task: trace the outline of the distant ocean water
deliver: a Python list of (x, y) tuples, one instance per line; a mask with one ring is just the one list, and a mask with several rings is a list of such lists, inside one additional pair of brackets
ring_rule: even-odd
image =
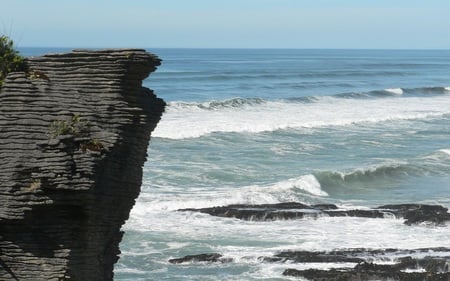
[[(398, 219), (333, 218), (329, 217), (288, 221), (260, 222), (214, 217), (205, 214), (175, 211), (181, 208), (197, 208), (243, 203), (259, 204), (295, 201), (305, 203), (332, 203), (345, 208), (362, 208), (394, 203), (421, 203), (440, 204), (450, 208), (450, 50), (275, 50), (201, 49), (150, 49), (163, 59), (163, 65), (143, 83), (168, 102), (166, 111), (152, 138), (144, 171), (142, 191), (124, 228), (126, 232), (121, 247), (121, 258), (115, 268), (115, 280), (292, 280), (281, 275), (284, 269), (293, 265), (260, 263), (259, 257), (272, 255), (281, 250), (329, 250), (348, 247), (389, 248), (450, 247), (450, 226), (406, 226)], [(216, 252), (233, 259), (232, 263), (172, 265), (167, 260), (187, 255)], [(67, 50), (50, 48), (38, 49), (23, 48), (24, 56)]]

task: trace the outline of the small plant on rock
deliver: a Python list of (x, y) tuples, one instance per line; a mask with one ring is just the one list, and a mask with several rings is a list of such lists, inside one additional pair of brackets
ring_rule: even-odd
[(33, 191), (38, 189), (41, 188), (41, 179), (33, 179), (29, 186), (28, 191)]
[(39, 79), (43, 80), (50, 81), (49, 77), (42, 71), (38, 70), (29, 71), (29, 73), (28, 78), (33, 79)]
[(14, 49), (13, 41), (3, 34), (0, 38), (0, 87), (2, 86), (3, 82), (6, 77), (8, 73), (18, 71), (26, 71), (26, 64), (23, 57), (19, 55), (18, 51)]
[(87, 150), (94, 151), (101, 151), (103, 148), (104, 147), (102, 143), (97, 139), (90, 139), (90, 140), (83, 142), (80, 145), (80, 147), (84, 154)]
[(88, 133), (88, 122), (81, 119), (79, 115), (75, 114), (70, 121), (65, 120), (61, 120), (53, 121), (51, 125), (50, 124), (49, 135), (52, 137), (56, 137), (62, 135), (72, 135), (76, 137), (80, 137)]

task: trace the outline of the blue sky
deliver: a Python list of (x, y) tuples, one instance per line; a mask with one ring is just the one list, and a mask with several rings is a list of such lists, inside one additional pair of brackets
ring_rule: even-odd
[(66, 1), (62, 0), (0, 0), (0, 32), (9, 35), (21, 47), (37, 46), (66, 47), (168, 47), (183, 48), (187, 47), (220, 48), (327, 48), (450, 49), (450, 0), (265, 0), (89, 0)]

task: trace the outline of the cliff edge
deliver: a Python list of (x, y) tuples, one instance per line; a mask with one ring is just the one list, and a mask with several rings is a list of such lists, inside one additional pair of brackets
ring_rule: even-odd
[(140, 49), (115, 49), (95, 51), (77, 50), (62, 54), (51, 54), (27, 59), (28, 72), (15, 72), (8, 75), (0, 91), (0, 280), (113, 280), (113, 264), (118, 261), (119, 245), (123, 234), (120, 230), (139, 194), (142, 180), (142, 171), (151, 132), (155, 127), (164, 109), (165, 103), (154, 95), (152, 91), (142, 86), (142, 81), (161, 64), (159, 58)]

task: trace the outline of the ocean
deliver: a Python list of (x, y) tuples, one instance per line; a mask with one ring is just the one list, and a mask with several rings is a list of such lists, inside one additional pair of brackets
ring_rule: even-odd
[[(181, 212), (177, 209), (210, 207), (234, 204), (260, 204), (294, 202), (309, 204), (330, 203), (345, 209), (377, 207), (386, 204), (415, 203), (438, 204), (450, 208), (450, 50), (293, 50), (271, 49), (148, 49), (163, 59), (162, 65), (143, 82), (169, 104), (152, 137), (144, 170), (142, 191), (125, 225), (120, 258), (115, 267), (115, 280), (299, 280), (281, 275), (286, 268), (301, 268), (302, 264), (264, 263), (260, 259), (285, 250), (329, 251), (334, 249), (357, 248), (383, 249), (387, 248), (410, 249), (429, 247), (450, 247), (450, 227), (425, 224), (406, 226), (400, 218), (368, 218), (324, 217), (274, 221), (245, 221), (232, 218), (222, 218), (196, 212)], [(204, 253), (219, 253), (232, 262), (171, 264), (168, 259)], [(60, 49), (22, 49), (25, 55), (41, 54)]]

